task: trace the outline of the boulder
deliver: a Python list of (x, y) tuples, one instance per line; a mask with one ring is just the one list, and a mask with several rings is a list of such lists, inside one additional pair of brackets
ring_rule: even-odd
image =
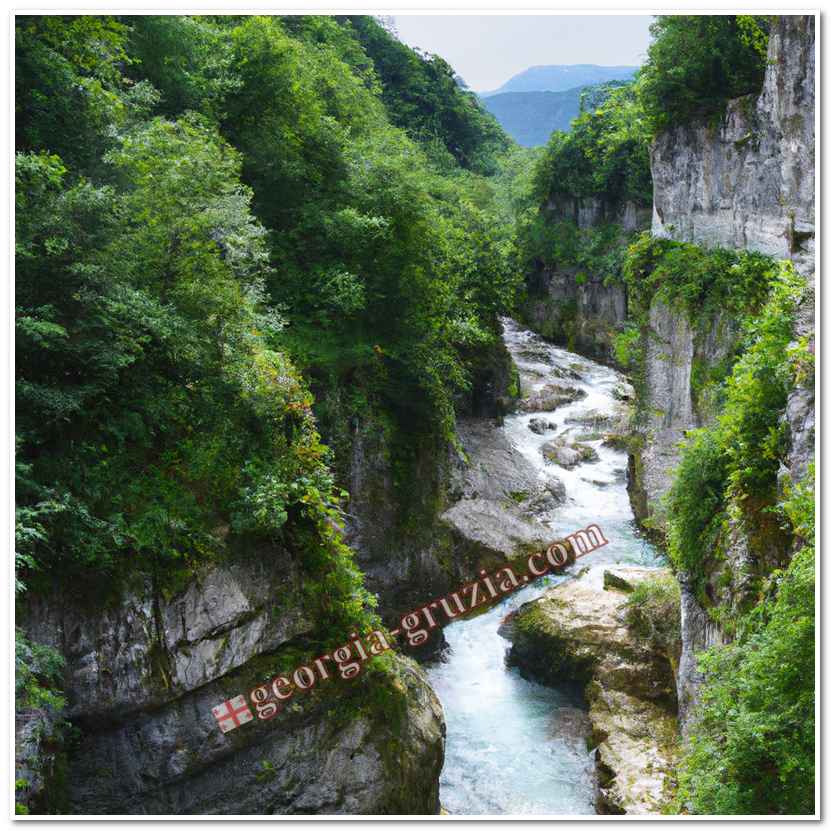
[(541, 435), (556, 428), (556, 424), (546, 419), (535, 417), (529, 420), (528, 425), (529, 429), (536, 434)]
[(595, 450), (587, 445), (575, 442), (571, 443), (561, 437), (542, 445), (541, 451), (545, 459), (567, 469), (571, 469), (584, 462), (597, 460), (598, 456)]
[(658, 814), (669, 799), (679, 745), (674, 695), (674, 678), (670, 660), (630, 630), (624, 620), (624, 605), (629, 594), (611, 586), (635, 586), (640, 581), (670, 574), (666, 569), (594, 566), (583, 570), (577, 578), (556, 585), (537, 600), (522, 606), (502, 630), (513, 641), (508, 660), (528, 677), (554, 686), (576, 681), (585, 687), (597, 764), (599, 784), (598, 809), (600, 813)]
[(479, 499), (464, 499), (457, 503), (442, 515), (442, 519), (453, 531), (456, 538), (457, 551), (471, 578), (481, 568), (489, 569), (537, 550), (544, 550), (549, 543), (545, 526), (521, 515), (518, 510), (493, 500)]
[(454, 555), (454, 566), (462, 579), (471, 579), (482, 567), (487, 569), (516, 558), (528, 551), (546, 547), (550, 532), (536, 517), (554, 508), (566, 498), (562, 482), (553, 477), (548, 481), (540, 481), (537, 470), (511, 442), (505, 432), (492, 422), (462, 420), (457, 427), (464, 454), (459, 460), (452, 483), (453, 493), (457, 501), (441, 514), (441, 525), (451, 533)]
[(547, 384), (533, 392), (520, 402), (519, 409), (525, 412), (550, 412), (566, 404), (585, 398), (587, 394), (585, 390), (579, 387), (557, 384)]

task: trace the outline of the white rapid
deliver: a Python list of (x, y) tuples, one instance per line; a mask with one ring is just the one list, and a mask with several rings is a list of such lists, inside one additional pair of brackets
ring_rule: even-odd
[[(594, 814), (595, 773), (592, 755), (587, 749), (588, 728), (580, 692), (569, 685), (552, 689), (521, 678), (516, 669), (506, 667), (505, 657), (510, 643), (497, 632), (506, 615), (563, 577), (545, 577), (515, 593), (484, 614), (452, 623), (444, 631), (450, 647), (445, 661), (428, 667), (429, 678), (442, 703), (447, 723), (446, 759), (441, 779), (441, 802), (450, 815), (571, 815)], [(586, 397), (551, 411), (510, 415), (502, 428), (514, 447), (534, 464), (540, 478), (558, 477), (565, 486), (566, 501), (540, 518), (550, 530), (553, 541), (591, 523), (599, 524), (610, 544), (579, 561), (579, 566), (602, 563), (661, 564), (657, 552), (637, 534), (626, 490), (626, 453), (604, 445), (592, 426), (574, 422), (587, 417), (612, 415), (619, 407), (614, 394), (625, 380), (618, 372), (552, 345), (506, 318), (504, 340), (521, 374), (524, 398), (551, 383), (579, 387)], [(567, 470), (544, 459), (540, 446), (563, 434), (594, 448), (599, 458)], [(527, 426), (533, 417), (555, 423), (555, 428), (539, 435)]]

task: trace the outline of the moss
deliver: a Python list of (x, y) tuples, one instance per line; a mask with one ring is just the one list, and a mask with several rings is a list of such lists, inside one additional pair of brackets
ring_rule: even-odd
[(586, 683), (590, 681), (595, 660), (592, 656), (574, 652), (568, 640), (563, 636), (558, 627), (544, 611), (538, 602), (519, 611), (514, 622), (513, 645), (509, 653), (509, 664), (517, 666), (536, 680), (549, 684), (561, 683), (565, 680)]

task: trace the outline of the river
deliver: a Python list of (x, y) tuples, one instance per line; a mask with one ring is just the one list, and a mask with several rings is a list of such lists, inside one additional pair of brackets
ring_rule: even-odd
[[(572, 687), (550, 688), (521, 678), (517, 669), (506, 667), (505, 656), (510, 643), (497, 632), (506, 615), (566, 576), (548, 576), (518, 591), (484, 614), (452, 623), (443, 630), (449, 646), (444, 660), (428, 667), (429, 678), (443, 705), (447, 726), (446, 758), (441, 778), (441, 804), (452, 815), (594, 815), (595, 773), (593, 756), (587, 749), (588, 727), (580, 692)], [(523, 398), (551, 383), (572, 385), (585, 391), (585, 397), (549, 412), (519, 413), (506, 417), (502, 429), (511, 445), (534, 465), (541, 480), (555, 475), (565, 485), (566, 501), (540, 518), (555, 540), (591, 523), (599, 524), (610, 544), (579, 561), (578, 568), (590, 563), (663, 565), (658, 552), (637, 534), (626, 488), (626, 452), (602, 445), (602, 438), (592, 436), (597, 426), (584, 423), (613, 414), (619, 407), (618, 395), (625, 378), (617, 371), (552, 345), (507, 318), (503, 322), (505, 343), (520, 371)], [(567, 470), (544, 460), (540, 447), (547, 441), (567, 433), (596, 449), (597, 459)], [(541, 435), (528, 428), (530, 418), (544, 418), (557, 426)]]

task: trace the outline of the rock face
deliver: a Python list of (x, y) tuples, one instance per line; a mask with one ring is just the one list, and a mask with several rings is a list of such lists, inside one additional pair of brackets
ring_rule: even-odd
[[(388, 624), (426, 598), (443, 594), (470, 576), (456, 550), (457, 536), (443, 516), (462, 495), (458, 472), (467, 466), (445, 439), (432, 435), (409, 435), (407, 446), (400, 446), (376, 424), (357, 424), (345, 444), (342, 478), (350, 495), (347, 541), (354, 551), (368, 589), (379, 596), (379, 611)], [(470, 445), (467, 451), (476, 453), (519, 393), (516, 371), (508, 352), (501, 340), (473, 360), (473, 385), (464, 400), (457, 401), (457, 412), (462, 414), (459, 432), (462, 445)], [(524, 490), (522, 483), (506, 490)], [(495, 460), (502, 449), (494, 448)], [(333, 437), (324, 437), (334, 445)], [(476, 435), (478, 424), (484, 425)]]
[(694, 366), (715, 367), (727, 360), (735, 347), (738, 328), (735, 321), (719, 313), (692, 323), (682, 314), (656, 298), (650, 307), (649, 324), (646, 340), (645, 379), (637, 402), (639, 442), (634, 443), (630, 466), (629, 490), (637, 521), (659, 537), (664, 529), (661, 501), (669, 489), (680, 455), (679, 443), (688, 430), (710, 423), (717, 414), (710, 404), (706, 392), (692, 386)]
[[(655, 140), (650, 157), (654, 187), (653, 234), (702, 245), (762, 251), (780, 259), (792, 259), (798, 271), (812, 279), (814, 270), (814, 20), (812, 16), (778, 16), (770, 36), (767, 72), (760, 97), (747, 97), (730, 102), (725, 119), (717, 129), (704, 124), (683, 125), (666, 131)], [(724, 359), (734, 346), (736, 323), (720, 315), (693, 325), (683, 315), (655, 300), (650, 311), (645, 386), (649, 396), (640, 409), (646, 414), (643, 452), (633, 462), (633, 502), (641, 520), (650, 520), (659, 531), (662, 525), (659, 502), (670, 484), (671, 472), (678, 460), (677, 442), (686, 430), (708, 422), (714, 413), (693, 395), (692, 372), (695, 362), (709, 367)], [(812, 444), (812, 392), (792, 396), (791, 415), (797, 466), (807, 467), (808, 445)], [(802, 334), (813, 332), (813, 300), (807, 299), (800, 316)]]
[[(625, 323), (627, 309), (626, 289), (623, 285), (605, 285), (601, 276), (583, 273), (577, 267), (563, 266), (547, 267), (540, 264), (528, 284), (528, 298), (521, 309), (523, 319), (531, 328), (560, 345), (602, 361), (614, 362), (612, 339)], [(630, 202), (619, 204), (595, 198), (561, 199), (546, 206), (550, 222), (571, 221), (584, 230), (607, 224), (617, 224), (625, 235), (649, 226), (649, 210)]]
[[(347, 540), (364, 575), (367, 588), (379, 597), (379, 609), (386, 622), (390, 622), (428, 595), (442, 594), (455, 585), (458, 575), (453, 565), (451, 537), (438, 518), (453, 500), (448, 488), (454, 464), (452, 450), (443, 441), (428, 437), (411, 449), (407, 463), (407, 482), (396, 481), (395, 458), (401, 451), (391, 446), (386, 436), (371, 427), (360, 427), (353, 438), (350, 454), (347, 484), (350, 495)], [(408, 497), (405, 505), (396, 495), (402, 487), (407, 487)]]
[(616, 587), (632, 586), (643, 580), (669, 574), (666, 570), (624, 566), (611, 568), (597, 565), (547, 591), (542, 597), (521, 607), (506, 633), (514, 640), (508, 659), (530, 677), (552, 685), (575, 681), (585, 686), (600, 783), (599, 813), (656, 814), (669, 799), (678, 742), (674, 702), (675, 685), (670, 661), (637, 638), (626, 625), (622, 615), (627, 592)]
[[(814, 282), (814, 156), (815, 24), (813, 16), (784, 16), (774, 21), (769, 42), (768, 67), (761, 96), (730, 101), (726, 117), (717, 129), (700, 123), (671, 129), (656, 139), (650, 155), (654, 188), (653, 233), (703, 245), (755, 250), (793, 261), (797, 270)], [(641, 408), (645, 423), (641, 444), (630, 458), (630, 492), (637, 517), (659, 533), (663, 525), (659, 500), (668, 489), (678, 456), (677, 443), (686, 430), (707, 422), (713, 413), (693, 396), (692, 371), (696, 360), (709, 367), (731, 351), (735, 325), (727, 319), (703, 321), (694, 328), (681, 316), (655, 302), (650, 312), (650, 331), (647, 349), (647, 399)], [(700, 681), (694, 657), (699, 651), (723, 640), (723, 636), (698, 603), (682, 576), (682, 652), (678, 676), (679, 715), (686, 732)], [(785, 414), (792, 447), (784, 473), (797, 482), (805, 475), (814, 449), (814, 392), (811, 378), (791, 392)], [(799, 308), (793, 339), (813, 340), (814, 326), (813, 293), (811, 289)], [(747, 541), (736, 527), (726, 554), (729, 563), (739, 566), (747, 556)], [(763, 555), (774, 565), (784, 552), (773, 550)], [(774, 532), (770, 548), (777, 548)]]
[(800, 273), (814, 273), (814, 105), (815, 73), (813, 16), (783, 15), (773, 25), (769, 44), (768, 67), (761, 96), (750, 96), (730, 102), (726, 117), (718, 128), (697, 124), (670, 129), (655, 140), (651, 162), (654, 187), (653, 233), (709, 246), (757, 250), (781, 259), (793, 259)]
[[(67, 714), (82, 731), (79, 745), (70, 754), (67, 807), (71, 813), (435, 813), (438, 809), (438, 777), (443, 760), (444, 726), (439, 703), (420, 670), (408, 659), (390, 655), (392, 671), (382, 678), (372, 675), (354, 682), (324, 681), (313, 694), (303, 694), (272, 721), (254, 721), (224, 735), (218, 728), (211, 709), (275, 675), (279, 649), (298, 645), (314, 626), (299, 583), (299, 568), (285, 552), (269, 551), (260, 558), (206, 568), (182, 591), (168, 595), (147, 579), (107, 607), (95, 609), (59, 594), (32, 607), (22, 623), (31, 639), (57, 647), (66, 657)], [(395, 707), (396, 719), (389, 719), (388, 707)]]

